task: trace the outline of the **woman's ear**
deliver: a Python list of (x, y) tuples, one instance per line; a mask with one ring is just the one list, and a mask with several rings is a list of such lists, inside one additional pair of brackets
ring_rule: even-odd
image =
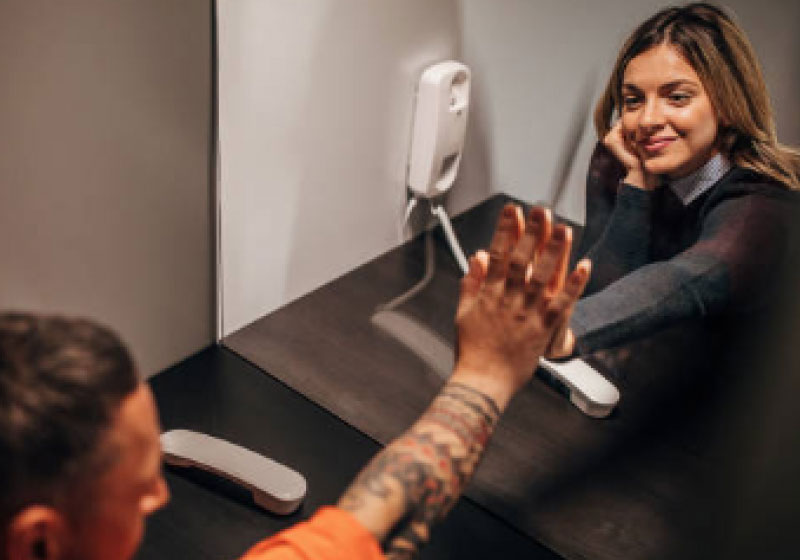
[(734, 128), (727, 126), (720, 125), (717, 134), (717, 144), (720, 151), (727, 157), (729, 157), (732, 150), (738, 139), (738, 133)]
[(52, 507), (40, 505), (33, 505), (25, 508), (12, 519), (7, 529), (6, 547), (9, 560), (63, 560), (66, 556), (69, 535), (65, 518), (61, 513)]

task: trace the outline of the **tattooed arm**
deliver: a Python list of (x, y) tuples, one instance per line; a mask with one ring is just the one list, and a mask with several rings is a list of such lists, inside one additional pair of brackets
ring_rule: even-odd
[(492, 399), (466, 385), (451, 380), (444, 388), (421, 419), (405, 434), (396, 440), (374, 459), (360, 475), (342, 498), (339, 505), (353, 514), (382, 542), (398, 520), (407, 517), (386, 548), (387, 555), (391, 558), (409, 557), (428, 539), (431, 526), (448, 512), (457, 499), (474, 469), (489, 436), (499, 417), (500, 411)]
[(354, 515), (384, 545), (387, 556), (393, 559), (410, 558), (428, 541), (432, 526), (448, 513), (470, 479), (501, 414), (514, 394), (530, 379), (540, 357), (551, 343), (554, 335), (567, 319), (588, 278), (589, 262), (581, 262), (565, 281), (564, 262), (570, 251), (571, 233), (565, 226), (552, 226), (550, 212), (534, 207), (523, 226), (520, 210), (509, 204), (502, 213), (488, 254), (480, 253), (470, 260), (470, 270), (463, 280), (456, 318), (459, 351), (453, 374), (421, 418), (403, 435), (391, 443), (368, 464), (341, 498), (339, 506)]

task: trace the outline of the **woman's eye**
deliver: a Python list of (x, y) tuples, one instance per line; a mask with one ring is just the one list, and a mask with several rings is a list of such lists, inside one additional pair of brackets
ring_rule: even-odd
[(671, 93), (668, 97), (671, 103), (678, 104), (687, 104), (690, 99), (690, 95), (686, 93)]
[(623, 96), (623, 106), (627, 109), (632, 109), (638, 107), (641, 102), (640, 98), (636, 96)]

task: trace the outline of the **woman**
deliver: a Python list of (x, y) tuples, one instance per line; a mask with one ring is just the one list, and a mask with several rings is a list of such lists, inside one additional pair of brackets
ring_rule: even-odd
[[(752, 48), (739, 27), (719, 8), (701, 2), (662, 10), (639, 26), (623, 46), (595, 114), (595, 125), (601, 142), (593, 157), (587, 182), (587, 224), (579, 253), (593, 260), (593, 273), (585, 298), (577, 304), (570, 326), (581, 355), (644, 340), (656, 341), (647, 348), (662, 355), (680, 351), (701, 367), (719, 367), (719, 350), (732, 342), (732, 326), (740, 327), (761, 314), (773, 297), (771, 281), (785, 261), (800, 188), (800, 154), (778, 143), (765, 84)], [(680, 332), (678, 338), (658, 338), (669, 330)]]

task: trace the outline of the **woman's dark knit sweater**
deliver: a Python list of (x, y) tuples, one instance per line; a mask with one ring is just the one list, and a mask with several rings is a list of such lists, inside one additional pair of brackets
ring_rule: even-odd
[(792, 230), (798, 217), (798, 194), (747, 170), (733, 167), (712, 187), (686, 206), (669, 187), (647, 191), (623, 184), (616, 189), (616, 179), (601, 171), (590, 172), (587, 182), (587, 216), (585, 232), (578, 252), (593, 261), (592, 277), (585, 296), (576, 306), (571, 323), (581, 355), (649, 338), (666, 329), (685, 326), (692, 343), (685, 345), (685, 351), (709, 353), (709, 336), (719, 342), (720, 327), (729, 321), (746, 321), (768, 308), (774, 299), (774, 292), (786, 262)]

